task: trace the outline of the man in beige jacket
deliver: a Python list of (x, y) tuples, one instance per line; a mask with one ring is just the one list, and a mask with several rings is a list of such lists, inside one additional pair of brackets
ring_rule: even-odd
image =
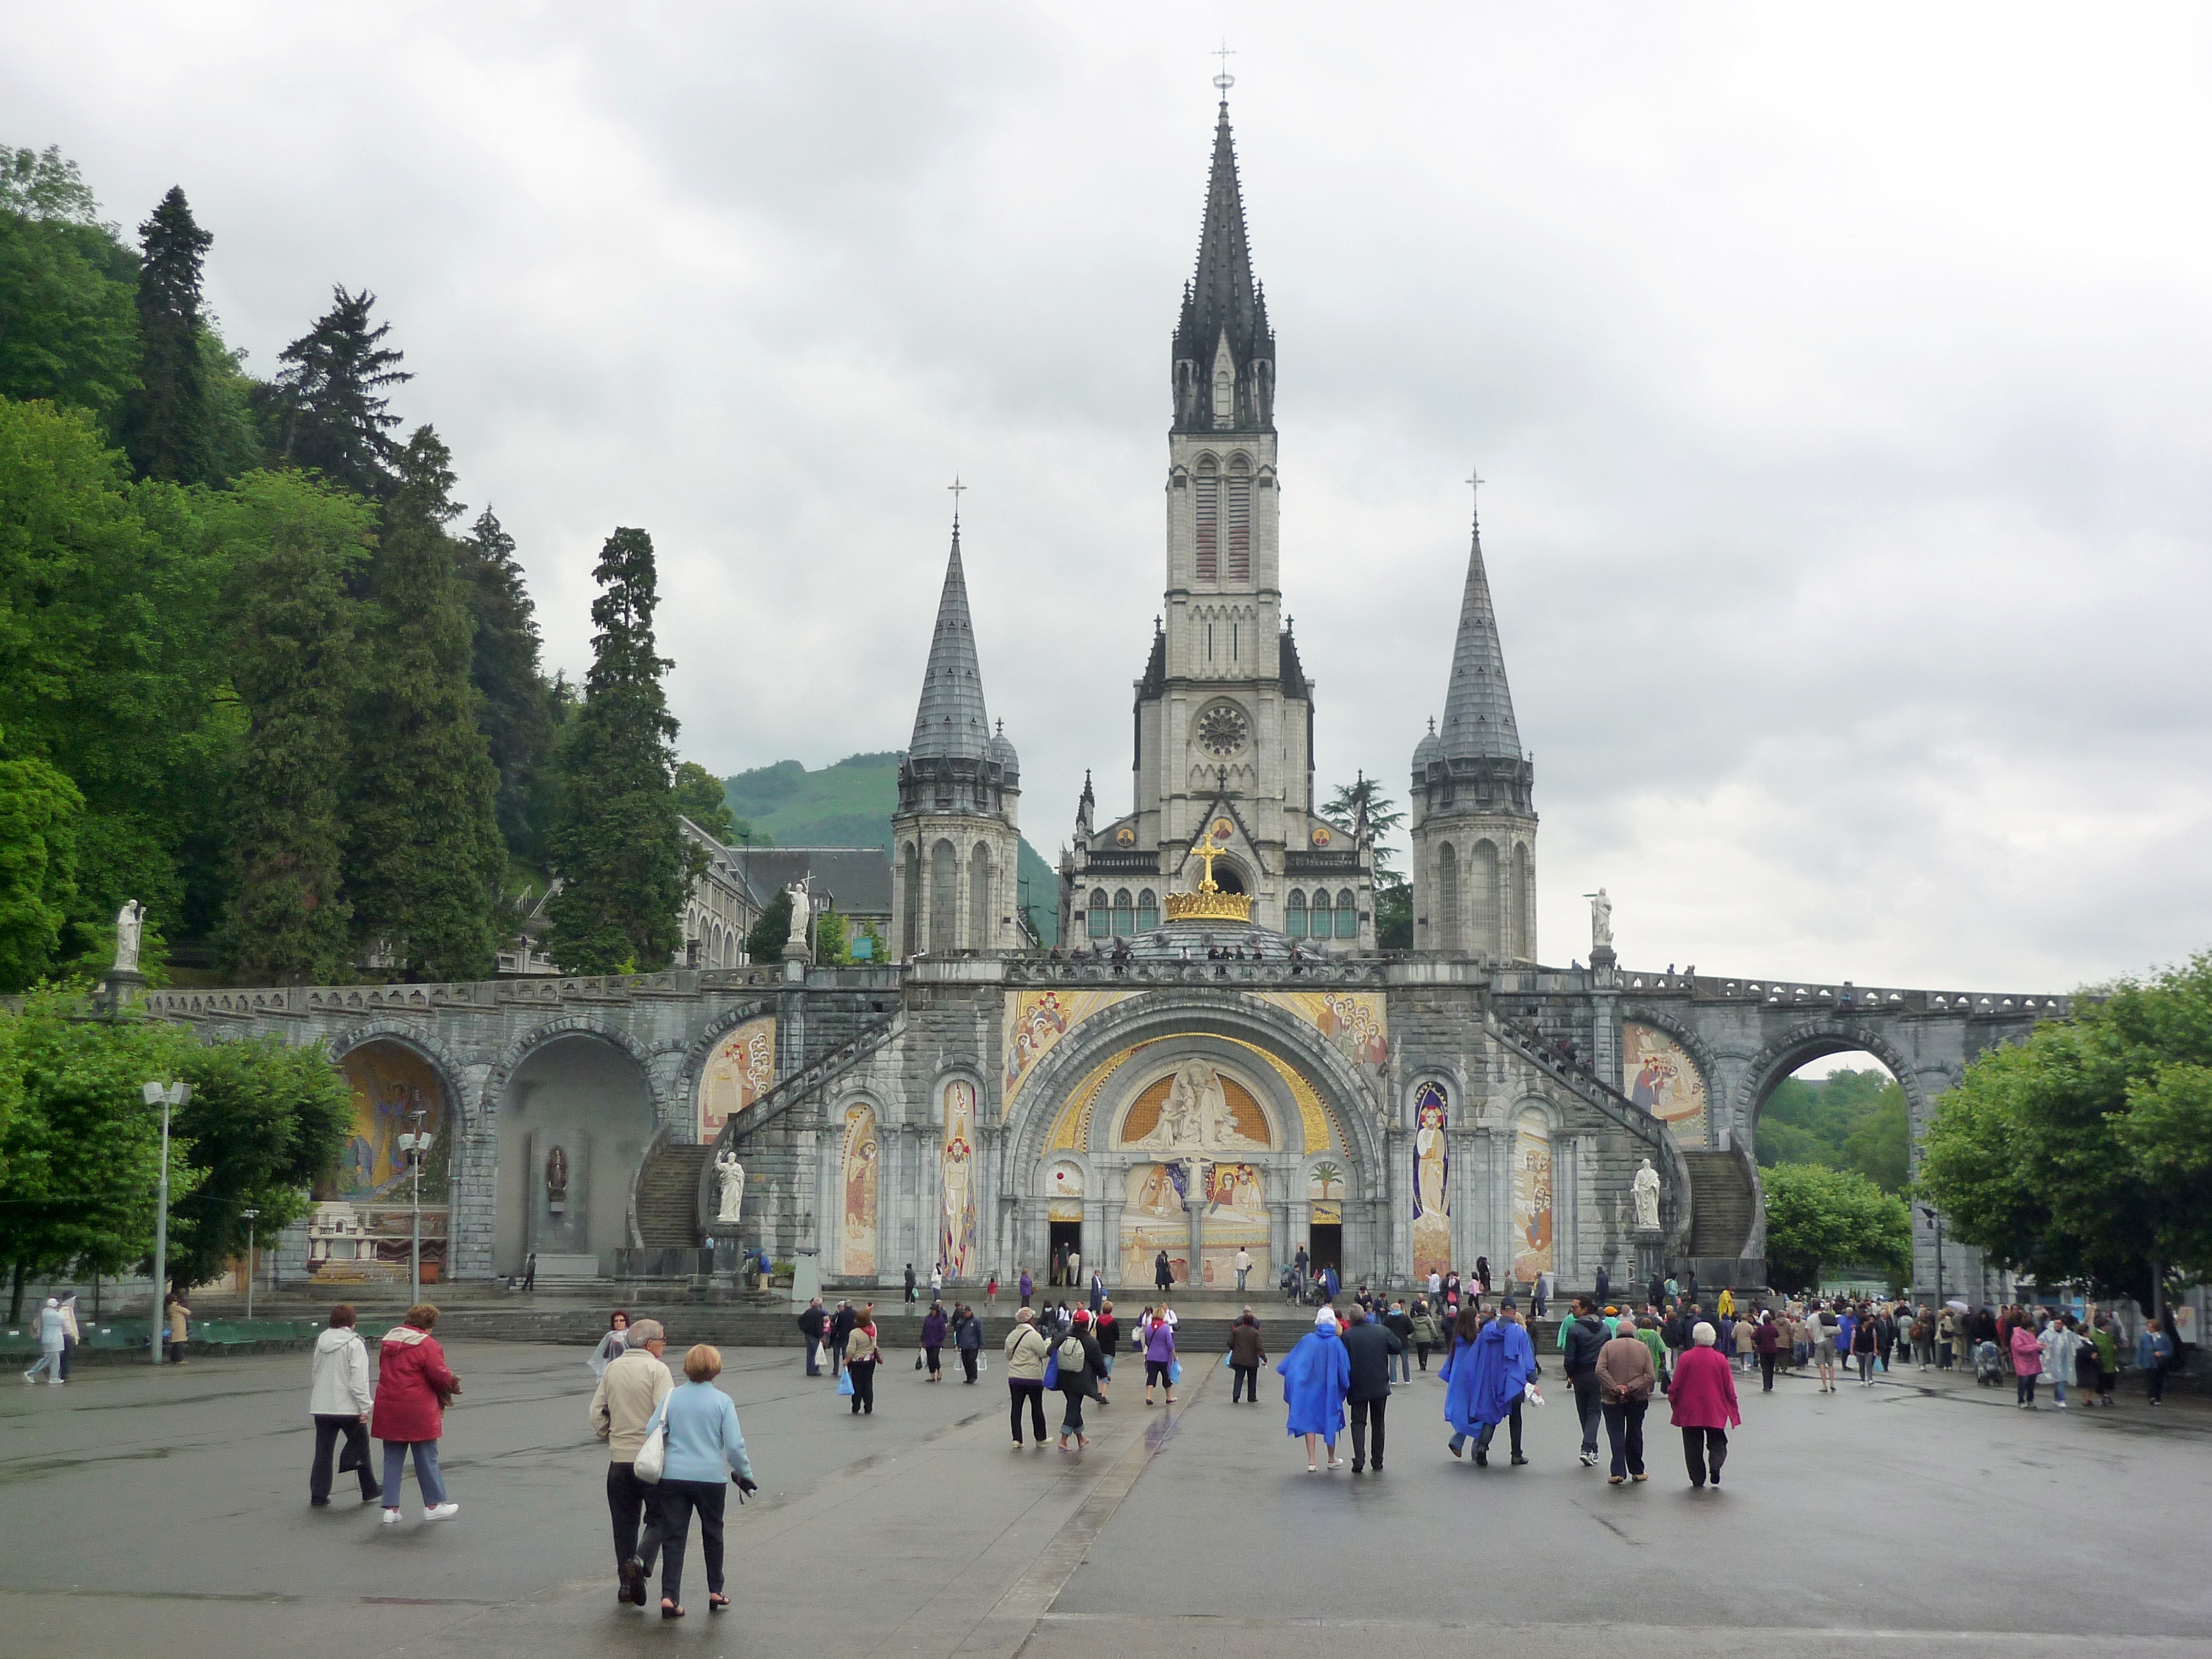
[(1599, 1349), (1595, 1366), (1601, 1409), (1611, 1452), (1610, 1485), (1621, 1485), (1627, 1480), (1644, 1481), (1643, 1430), (1644, 1416), (1658, 1377), (1650, 1349), (1637, 1334), (1637, 1322), (1632, 1316), (1621, 1316), (1614, 1335)]
[(606, 1486), (618, 1572), (617, 1601), (646, 1606), (646, 1583), (658, 1550), (658, 1528), (648, 1524), (644, 1528), (644, 1555), (640, 1554), (641, 1525), (654, 1518), (656, 1487), (636, 1478), (634, 1465), (643, 1442), (646, 1427), (659, 1403), (672, 1390), (672, 1378), (662, 1358), (665, 1337), (659, 1322), (645, 1318), (629, 1326), (626, 1351), (606, 1365), (592, 1400), (589, 1416), (596, 1436), (608, 1443), (610, 1455)]

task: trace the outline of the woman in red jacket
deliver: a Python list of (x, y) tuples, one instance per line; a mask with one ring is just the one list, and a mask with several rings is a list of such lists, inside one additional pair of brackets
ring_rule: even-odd
[(1742, 1422), (1730, 1366), (1713, 1347), (1717, 1334), (1712, 1324), (1700, 1321), (1692, 1328), (1692, 1346), (1677, 1361), (1668, 1391), (1674, 1425), (1682, 1430), (1686, 1465), (1693, 1487), (1702, 1490), (1707, 1483), (1709, 1466), (1711, 1483), (1717, 1488), (1727, 1453), (1727, 1429)]
[(402, 1513), (397, 1504), (408, 1452), (412, 1449), (416, 1482), (424, 1499), (423, 1520), (440, 1521), (458, 1514), (459, 1504), (447, 1498), (440, 1474), (439, 1450), (444, 1408), (460, 1390), (459, 1381), (447, 1367), (441, 1346), (429, 1334), (440, 1315), (437, 1307), (420, 1304), (408, 1310), (402, 1324), (384, 1334), (379, 1349), (380, 1381), (372, 1411), (372, 1431), (384, 1442), (384, 1524), (398, 1523)]

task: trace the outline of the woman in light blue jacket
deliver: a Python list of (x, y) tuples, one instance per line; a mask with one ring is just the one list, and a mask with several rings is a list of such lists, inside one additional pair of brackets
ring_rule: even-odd
[(665, 1620), (684, 1616), (679, 1595), (682, 1565), (691, 1514), (698, 1514), (712, 1613), (731, 1605), (724, 1591), (723, 1522), (726, 1473), (744, 1494), (757, 1491), (733, 1401), (713, 1382), (722, 1369), (722, 1358), (715, 1347), (703, 1344), (692, 1346), (683, 1361), (687, 1382), (672, 1389), (655, 1410), (645, 1430), (648, 1440), (656, 1428), (666, 1429), (665, 1460), (655, 1511), (641, 1552), (648, 1562), (657, 1547), (662, 1558), (661, 1616)]

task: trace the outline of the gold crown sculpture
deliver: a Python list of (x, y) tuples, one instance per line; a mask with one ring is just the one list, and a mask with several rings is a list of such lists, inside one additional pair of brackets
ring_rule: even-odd
[(1253, 901), (1249, 895), (1222, 892), (1212, 877), (1212, 862), (1221, 853), (1210, 838), (1193, 851), (1204, 863), (1206, 872), (1198, 890), (1187, 893), (1170, 892), (1165, 898), (1165, 912), (1168, 921), (1228, 921), (1249, 924)]

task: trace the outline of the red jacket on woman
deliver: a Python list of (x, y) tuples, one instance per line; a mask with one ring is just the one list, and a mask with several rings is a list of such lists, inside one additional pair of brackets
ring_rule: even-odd
[(372, 1410), (372, 1432), (380, 1439), (404, 1442), (437, 1441), (442, 1435), (442, 1409), (459, 1385), (447, 1365), (441, 1346), (427, 1331), (402, 1324), (385, 1334), (380, 1347), (380, 1380)]
[(1741, 1425), (1741, 1419), (1730, 1365), (1712, 1346), (1698, 1345), (1685, 1352), (1678, 1360), (1669, 1388), (1673, 1425), (1679, 1427), (1725, 1429)]

